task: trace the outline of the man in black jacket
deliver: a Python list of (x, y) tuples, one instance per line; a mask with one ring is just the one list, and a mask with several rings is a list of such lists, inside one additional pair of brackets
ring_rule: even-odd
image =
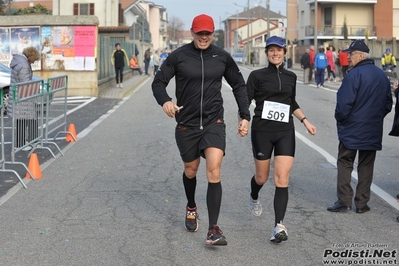
[(310, 66), (311, 68), (310, 62), (309, 49), (306, 49), (305, 53), (302, 55), (301, 60), (301, 67), (303, 70), (303, 82), (304, 84), (308, 84), (309, 82), (309, 76)]
[[(200, 157), (206, 158), (206, 171), (208, 183), (207, 200), (209, 223), (206, 245), (226, 245), (227, 241), (217, 223), (221, 205), (222, 191), (220, 172), (223, 157), (225, 152), (226, 137), (224, 117), (223, 99), (221, 93), (223, 76), (231, 87), (239, 107), (239, 116), (238, 135), (242, 137), (247, 134), (250, 117), (248, 100), (245, 82), (238, 67), (230, 55), (222, 49), (212, 44), (214, 29), (214, 23), (212, 18), (204, 14), (194, 18), (192, 25), (191, 32), (194, 39), (192, 43), (180, 47), (169, 55), (158, 71), (152, 84), (153, 93), (159, 105), (163, 107), (164, 112), (171, 118), (175, 117), (177, 124), (175, 131), (175, 137), (184, 165), (183, 182), (187, 199), (185, 226), (187, 231), (194, 232), (198, 230), (198, 210), (195, 200), (196, 176), (200, 163)], [(175, 76), (176, 86), (176, 105), (167, 93), (166, 88), (169, 82)]]
[(112, 54), (111, 57), (111, 64), (114, 66), (116, 75), (116, 83), (118, 88), (122, 88), (124, 86), (122, 85), (123, 79), (123, 70), (125, 66), (125, 59), (128, 66), (129, 64), (129, 59), (125, 50), (121, 48), (120, 43), (116, 43), (115, 45), (115, 49)]
[(151, 59), (151, 48), (148, 48), (145, 52), (144, 57), (145, 71), (145, 75), (149, 75), (149, 72), (148, 71)]

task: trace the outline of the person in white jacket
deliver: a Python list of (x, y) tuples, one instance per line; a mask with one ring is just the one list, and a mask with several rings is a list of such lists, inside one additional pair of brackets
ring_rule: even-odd
[(160, 62), (159, 54), (159, 50), (156, 50), (154, 54), (152, 59), (154, 64), (154, 76), (155, 76), (159, 68)]

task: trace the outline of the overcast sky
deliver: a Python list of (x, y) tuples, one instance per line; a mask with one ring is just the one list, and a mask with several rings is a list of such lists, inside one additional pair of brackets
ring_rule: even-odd
[[(157, 5), (161, 5), (167, 9), (168, 16), (169, 20), (172, 16), (180, 18), (184, 23), (184, 29), (189, 31), (193, 18), (196, 16), (204, 13), (210, 15), (214, 20), (216, 29), (224, 28), (222, 21), (231, 16), (244, 11), (244, 6), (247, 6), (248, 2), (247, 0), (152, 0), (150, 1)], [(269, 0), (270, 4), (270, 10), (277, 13), (280, 12), (285, 16), (286, 12), (286, 0)], [(267, 0), (250, 0), (250, 8), (254, 7), (258, 4), (266, 8), (266, 4)], [(237, 5), (233, 4), (237, 2)]]

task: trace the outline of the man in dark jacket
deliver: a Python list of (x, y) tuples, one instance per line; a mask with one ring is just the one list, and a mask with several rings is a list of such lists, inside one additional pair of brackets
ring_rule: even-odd
[(118, 88), (122, 88), (123, 86), (122, 81), (123, 83), (123, 70), (125, 66), (125, 61), (128, 66), (129, 64), (129, 59), (125, 50), (121, 48), (120, 43), (116, 43), (115, 45), (115, 49), (112, 54), (111, 57), (111, 64), (114, 66), (116, 75), (115, 80), (116, 78), (116, 83)]
[[(203, 14), (194, 18), (191, 30), (193, 42), (180, 47), (169, 55), (158, 71), (152, 84), (153, 93), (158, 103), (169, 117), (175, 117), (177, 124), (175, 131), (175, 138), (184, 164), (183, 183), (187, 199), (185, 226), (187, 231), (194, 232), (198, 230), (198, 210), (195, 200), (196, 176), (200, 163), (200, 157), (206, 158), (206, 169), (208, 184), (206, 200), (208, 209), (209, 224), (206, 245), (226, 245), (227, 241), (217, 223), (220, 210), (222, 195), (220, 172), (225, 149), (226, 139), (223, 102), (221, 91), (223, 77), (229, 83), (238, 104), (239, 123), (238, 128), (238, 135), (243, 137), (247, 134), (250, 117), (248, 100), (245, 82), (238, 67), (230, 55), (222, 49), (212, 44), (214, 29), (214, 23), (212, 18)], [(176, 104), (172, 102), (172, 98), (168, 95), (166, 88), (169, 82), (175, 75), (176, 87)]]
[(310, 62), (309, 49), (306, 49), (305, 53), (302, 56), (300, 61), (301, 65), (301, 67), (303, 70), (303, 82), (305, 85), (309, 83), (309, 75), (310, 67)]
[(339, 149), (337, 161), (337, 168), (338, 172), (337, 181), (337, 195), (338, 199), (334, 205), (326, 209), (332, 212), (345, 211), (351, 209), (353, 194), (353, 190), (351, 186), (351, 175), (356, 154), (359, 153), (357, 170), (358, 176), (358, 181), (354, 201), (356, 208), (356, 213), (365, 213), (371, 209), (367, 204), (370, 199), (371, 188), (376, 151), (382, 149), (383, 120), (386, 115), (391, 111), (392, 105), (392, 97), (390, 83), (387, 77), (382, 70), (374, 65), (374, 60), (369, 59), (369, 49), (365, 43), (361, 40), (356, 40), (343, 52), (347, 52), (349, 56), (349, 61), (352, 67), (343, 80), (342, 84), (337, 93), (337, 97), (335, 113), (339, 142)]
[(148, 48), (145, 52), (144, 57), (145, 71), (145, 75), (149, 75), (149, 72), (148, 71), (151, 59), (151, 48)]

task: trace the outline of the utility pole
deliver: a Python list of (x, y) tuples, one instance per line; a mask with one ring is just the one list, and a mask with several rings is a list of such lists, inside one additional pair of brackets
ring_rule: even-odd
[(315, 17), (314, 22), (315, 20), (314, 27), (314, 41), (315, 51), (317, 51), (317, 36), (318, 38), (317, 33), (318, 35), (317, 27), (318, 21), (317, 23), (318, 18), (317, 5), (317, 0), (315, 0), (314, 7), (315, 13)]
[(267, 37), (270, 37), (270, 3), (269, 1), (271, 0), (266, 0), (267, 16)]
[(250, 29), (250, 10), (249, 12), (250, 4), (250, 0), (248, 0), (247, 3), (247, 12), (248, 16), (247, 31), (247, 57), (248, 61), (247, 59), (247, 64), (251, 63), (250, 62), (250, 37), (249, 33)]
[(234, 54), (238, 53), (237, 52), (238, 46), (238, 11), (237, 9), (236, 18), (236, 28), (235, 37), (234, 50)]

